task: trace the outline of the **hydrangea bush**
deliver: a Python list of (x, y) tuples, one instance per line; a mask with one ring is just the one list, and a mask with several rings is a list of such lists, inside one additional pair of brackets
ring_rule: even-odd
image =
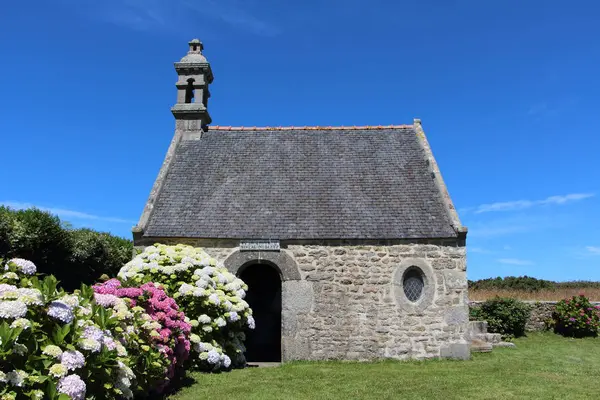
[[(95, 285), (94, 287), (96, 301), (106, 307), (121, 308), (124, 315), (128, 312), (141, 312), (143, 324), (137, 327), (131, 325), (124, 328), (126, 332), (137, 333), (137, 341), (141, 335), (146, 343), (137, 349), (143, 354), (152, 348), (160, 353), (159, 360), (155, 355), (149, 360), (144, 357), (137, 362), (142, 364), (136, 366), (140, 369), (150, 368), (162, 370), (166, 363), (166, 380), (164, 373), (158, 383), (152, 379), (156, 377), (155, 373), (150, 375), (150, 381), (144, 383), (146, 387), (155, 387), (160, 392), (175, 375), (189, 355), (191, 344), (189, 339), (191, 327), (185, 320), (185, 314), (180, 311), (174, 299), (170, 297), (159, 287), (153, 283), (146, 283), (138, 287), (123, 288), (119, 279), (111, 279), (104, 283)], [(127, 306), (123, 307), (124, 303), (131, 307), (133, 311), (128, 311)], [(122, 321), (128, 321), (125, 317)], [(135, 345), (136, 341), (131, 342)]]
[(73, 293), (64, 293), (53, 276), (39, 278), (36, 274), (36, 266), (30, 261), (22, 259), (0, 260), (0, 400), (25, 399), (75, 400), (92, 399), (130, 399), (135, 396), (154, 398), (162, 393), (168, 384), (188, 367), (214, 371), (245, 365), (243, 354), (244, 329), (254, 329), (252, 311), (244, 300), (247, 286), (200, 249), (182, 245), (172, 246), (152, 245), (122, 268), (117, 279), (109, 279), (92, 287), (84, 285)]
[(57, 288), (57, 280), (50, 275), (41, 280), (34, 276), (37, 267), (28, 260), (13, 259), (5, 263), (0, 280), (0, 394), (2, 399), (85, 399), (87, 394), (102, 393), (102, 399), (132, 398), (130, 387), (134, 374), (127, 366), (129, 359), (127, 350), (113, 335), (115, 321), (111, 312), (97, 305), (94, 300), (91, 288), (84, 286), (73, 294), (67, 294)]
[(557, 303), (553, 316), (553, 326), (555, 332), (564, 336), (575, 337), (597, 336), (600, 330), (600, 306), (595, 306), (590, 303), (589, 299), (582, 294), (568, 299), (564, 299)]
[(175, 299), (186, 316), (191, 327), (192, 356), (189, 364), (202, 370), (218, 370), (245, 365), (243, 341), (245, 329), (253, 329), (255, 323), (248, 303), (243, 300), (248, 286), (232, 274), (221, 264), (201, 249), (185, 245), (170, 246), (157, 244), (148, 247), (120, 270), (118, 276), (124, 287), (138, 287), (149, 282), (159, 282), (166, 292)]

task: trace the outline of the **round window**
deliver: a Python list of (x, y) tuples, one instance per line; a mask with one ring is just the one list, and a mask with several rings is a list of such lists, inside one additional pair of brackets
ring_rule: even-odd
[(403, 279), (403, 288), (405, 296), (412, 302), (418, 301), (421, 297), (423, 293), (424, 288), (424, 284), (423, 275), (419, 268), (414, 267), (408, 269), (405, 273)]

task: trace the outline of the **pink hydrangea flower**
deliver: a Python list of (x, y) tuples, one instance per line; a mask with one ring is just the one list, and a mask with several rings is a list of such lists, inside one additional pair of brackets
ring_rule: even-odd
[(163, 327), (158, 330), (159, 336), (152, 339), (163, 355), (171, 362), (166, 376), (170, 378), (174, 376), (176, 368), (183, 366), (183, 362), (189, 357), (191, 346), (189, 338), (191, 333), (191, 325), (185, 322), (185, 314), (181, 312), (175, 300), (167, 295), (161, 287), (151, 282), (143, 284), (138, 288), (134, 287), (124, 288), (118, 279), (112, 279), (101, 284), (97, 284), (93, 288), (96, 293), (104, 296), (111, 295), (122, 298), (127, 298), (131, 300), (130, 307), (137, 305), (143, 307), (148, 315)]

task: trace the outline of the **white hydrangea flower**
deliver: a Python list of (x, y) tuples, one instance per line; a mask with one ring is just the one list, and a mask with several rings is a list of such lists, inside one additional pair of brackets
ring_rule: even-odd
[(44, 304), (43, 297), (42, 293), (38, 289), (26, 288), (18, 288), (17, 292), (19, 300), (23, 302), (27, 305), (36, 305), (40, 306)]
[(19, 279), (19, 277), (16, 273), (12, 272), (8, 271), (10, 272), (3, 273), (1, 277), (8, 280), (15, 280)]
[(220, 354), (216, 351), (213, 349), (208, 352), (207, 362), (211, 364), (216, 364), (220, 362), (221, 358)]
[(226, 354), (222, 355), (222, 360), (221, 358), (222, 363), (225, 368), (229, 368), (229, 367), (231, 364), (231, 360)]
[(213, 293), (209, 296), (208, 301), (214, 304), (215, 305), (220, 305), (220, 301), (219, 296), (215, 293)]
[(6, 374), (4, 372), (0, 371), (0, 383), (6, 383), (8, 382), (8, 378)]
[(181, 262), (184, 263), (195, 264), (199, 261), (194, 258), (189, 256), (186, 256), (182, 258)]
[(195, 283), (198, 288), (205, 289), (210, 285), (208, 280), (204, 279), (206, 278), (202, 278), (198, 280)]
[(229, 313), (229, 319), (232, 323), (233, 322), (240, 320), (240, 318), (237, 312), (233, 311)]
[(91, 315), (92, 313), (92, 309), (90, 305), (86, 306), (79, 306), (77, 309), (77, 314), (80, 316), (84, 316)]
[(43, 349), (42, 353), (49, 356), (59, 359), (63, 353), (59, 346), (53, 345), (48, 345)]
[(14, 370), (6, 374), (6, 375), (10, 384), (17, 387), (22, 387), (24, 382), (29, 376), (30, 375), (26, 372), (21, 370)]
[(178, 290), (179, 293), (183, 295), (186, 295), (193, 291), (195, 289), (194, 286), (191, 285), (186, 283), (183, 283)]
[(116, 342), (116, 346), (117, 354), (118, 356), (123, 357), (127, 356), (127, 352), (126, 348), (121, 344), (122, 343)]
[(228, 283), (229, 280), (228, 279), (224, 274), (220, 273), (218, 273), (216, 277), (216, 280), (220, 283), (224, 284)]
[(27, 312), (27, 305), (23, 302), (19, 300), (15, 300), (11, 301), (0, 301), (0, 318), (7, 318), (5, 319), (14, 318), (21, 318), (25, 316)]
[(31, 323), (32, 322), (27, 319), (23, 318), (17, 318), (11, 323), (10, 328), (13, 329), (20, 328), (24, 330), (26, 330), (30, 328), (31, 327)]
[(202, 324), (207, 324), (211, 323), (212, 320), (211, 319), (208, 315), (204, 314), (203, 314), (198, 317), (198, 321)]
[(72, 308), (79, 306), (79, 297), (76, 295), (72, 294), (70, 295), (66, 295), (62, 296), (59, 300), (68, 305)]
[(14, 353), (20, 356), (22, 356), (26, 354), (28, 350), (27, 348), (28, 347), (23, 344), (15, 342), (13, 345), (13, 349)]
[(215, 321), (215, 322), (218, 327), (222, 327), (226, 325), (226, 321), (221, 317), (218, 317)]
[(147, 247), (144, 250), (145, 253), (158, 253), (159, 251), (159, 250), (156, 246), (152, 245)]
[(132, 369), (119, 360), (118, 363), (119, 369), (120, 369), (119, 373), (125, 376), (130, 379), (134, 379), (135, 377), (135, 375)]
[(49, 375), (54, 377), (57, 378), (61, 378), (65, 376), (68, 372), (68, 370), (66, 366), (60, 363), (52, 365), (49, 369)]
[(201, 338), (196, 334), (192, 333), (190, 336), (190, 342), (193, 343), (199, 343), (201, 342)]
[(0, 283), (0, 296), (7, 292), (17, 292), (17, 287), (13, 285), (2, 283)]
[(7, 266), (6, 264), (5, 270), (8, 270), (8, 264), (14, 264), (18, 267), (21, 272), (27, 275), (31, 275), (36, 273), (36, 267), (34, 263), (28, 260), (23, 259), (19, 258), (14, 258), (10, 260), (9, 260)]
[(83, 339), (79, 341), (79, 347), (84, 350), (91, 351), (92, 353), (99, 352), (101, 349), (101, 344), (102, 343), (97, 340), (93, 339)]
[(249, 315), (247, 318), (247, 322), (249, 329), (255, 329), (255, 321), (252, 315)]

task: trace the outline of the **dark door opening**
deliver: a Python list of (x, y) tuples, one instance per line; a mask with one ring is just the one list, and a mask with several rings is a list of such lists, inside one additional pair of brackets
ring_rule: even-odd
[(255, 322), (255, 329), (247, 331), (245, 344), (246, 348), (246, 358), (248, 362), (281, 362), (281, 312), (282, 308), (281, 289), (281, 279), (277, 270), (268, 264), (253, 264), (248, 266), (241, 272), (240, 277), (248, 286), (247, 294), (245, 299), (253, 311)]

